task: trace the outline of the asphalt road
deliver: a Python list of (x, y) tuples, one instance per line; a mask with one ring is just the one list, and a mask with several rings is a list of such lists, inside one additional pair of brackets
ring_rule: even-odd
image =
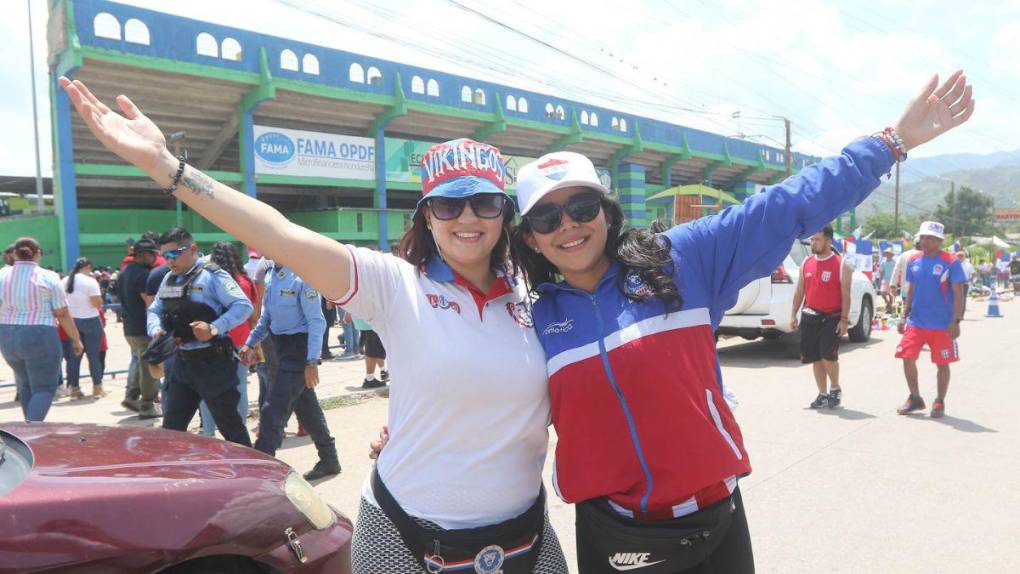
[[(894, 412), (908, 395), (899, 362), (892, 357), (898, 337), (895, 331), (876, 331), (869, 344), (844, 344), (841, 358), (844, 408), (819, 412), (806, 408), (816, 394), (810, 368), (785, 358), (779, 343), (732, 340), (719, 344), (725, 382), (736, 391), (740, 404), (736, 411), (755, 472), (740, 482), (747, 508), (758, 572), (1020, 572), (1020, 420), (1013, 408), (1020, 403), (1020, 348), (1020, 304), (1001, 303), (1004, 319), (983, 318), (984, 304), (971, 304), (960, 341), (962, 361), (953, 366), (945, 419), (930, 419), (927, 414), (904, 417)], [(387, 399), (374, 393), (360, 393), (361, 363), (333, 361), (323, 367), (320, 395), (342, 405), (327, 411), (328, 421), (338, 441), (345, 472), (316, 486), (330, 503), (354, 518), (369, 465), (368, 444), (386, 420)], [(124, 378), (107, 380), (110, 397), (73, 402), (63, 398), (54, 405), (48, 420), (145, 425), (119, 406)], [(573, 509), (552, 496), (550, 514), (571, 563), (574, 555)], [(277, 455), (302, 472), (315, 464), (315, 450), (307, 438), (290, 437)], [(126, 367), (126, 349), (115, 322), (110, 324), (110, 367)], [(11, 388), (0, 388), (0, 421), (21, 418)], [(935, 392), (934, 367), (921, 357), (921, 390), (929, 406)], [(6, 365), (0, 362), (0, 385), (13, 379)], [(252, 376), (248, 395), (254, 403), (258, 388)], [(545, 472), (549, 481), (551, 455)]]

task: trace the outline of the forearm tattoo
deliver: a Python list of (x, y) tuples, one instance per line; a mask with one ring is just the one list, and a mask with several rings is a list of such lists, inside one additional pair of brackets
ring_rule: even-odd
[(182, 178), (184, 185), (191, 189), (194, 194), (199, 195), (205, 195), (211, 200), (214, 196), (214, 180), (200, 171), (188, 165)]

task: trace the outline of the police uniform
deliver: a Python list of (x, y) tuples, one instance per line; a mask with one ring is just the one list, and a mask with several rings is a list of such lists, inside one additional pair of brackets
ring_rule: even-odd
[[(163, 428), (186, 431), (201, 401), (205, 401), (217, 426), (228, 441), (251, 447), (250, 437), (237, 408), (240, 397), (237, 387), (237, 358), (227, 332), (249, 318), (253, 310), (253, 305), (230, 275), (215, 265), (199, 261), (187, 272), (179, 275), (167, 274), (160, 285), (157, 296), (147, 312), (147, 330), (150, 338), (162, 331), (173, 335), (178, 342), (174, 368), (170, 371), (168, 400), (164, 410)], [(196, 339), (190, 324), (196, 321), (208, 322), (215, 336), (205, 343)]]
[[(259, 436), (253, 448), (274, 456), (282, 441), (286, 423), (293, 411), (296, 415), (300, 424), (308, 432), (317, 448), (320, 461), (313, 473), (315, 478), (339, 473), (338, 454), (314, 389), (306, 388), (304, 375), (306, 366), (319, 364), (326, 322), (320, 306), (319, 294), (288, 268), (275, 266), (267, 277), (261, 317), (245, 344), (252, 348), (269, 336), (276, 350), (278, 363), (275, 382), (261, 411)], [(321, 468), (334, 468), (333, 472), (315, 473)]]

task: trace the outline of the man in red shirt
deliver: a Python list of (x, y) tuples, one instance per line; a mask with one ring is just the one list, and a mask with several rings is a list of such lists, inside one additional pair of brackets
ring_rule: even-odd
[(810, 237), (812, 254), (804, 260), (794, 295), (791, 323), (792, 329), (801, 331), (801, 359), (804, 364), (812, 364), (815, 379), (819, 394), (809, 407), (816, 409), (825, 407), (834, 408), (841, 404), (841, 388), (839, 380), (838, 350), (840, 339), (847, 334), (853, 268), (832, 249), (833, 228), (828, 225)]

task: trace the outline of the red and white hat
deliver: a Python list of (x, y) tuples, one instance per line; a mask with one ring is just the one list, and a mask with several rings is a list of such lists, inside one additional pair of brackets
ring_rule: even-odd
[(506, 170), (498, 148), (466, 138), (462, 138), (434, 145), (424, 154), (420, 165), (423, 196), (418, 204), (419, 209), (427, 199), (435, 197), (462, 198), (481, 193), (501, 194), (509, 198), (504, 191)]
[(544, 196), (556, 190), (568, 187), (586, 187), (594, 189), (608, 195), (612, 192), (601, 183), (593, 163), (585, 156), (575, 152), (563, 151), (546, 154), (535, 161), (527, 164), (520, 168), (517, 174), (517, 199), (520, 212), (524, 216)]

